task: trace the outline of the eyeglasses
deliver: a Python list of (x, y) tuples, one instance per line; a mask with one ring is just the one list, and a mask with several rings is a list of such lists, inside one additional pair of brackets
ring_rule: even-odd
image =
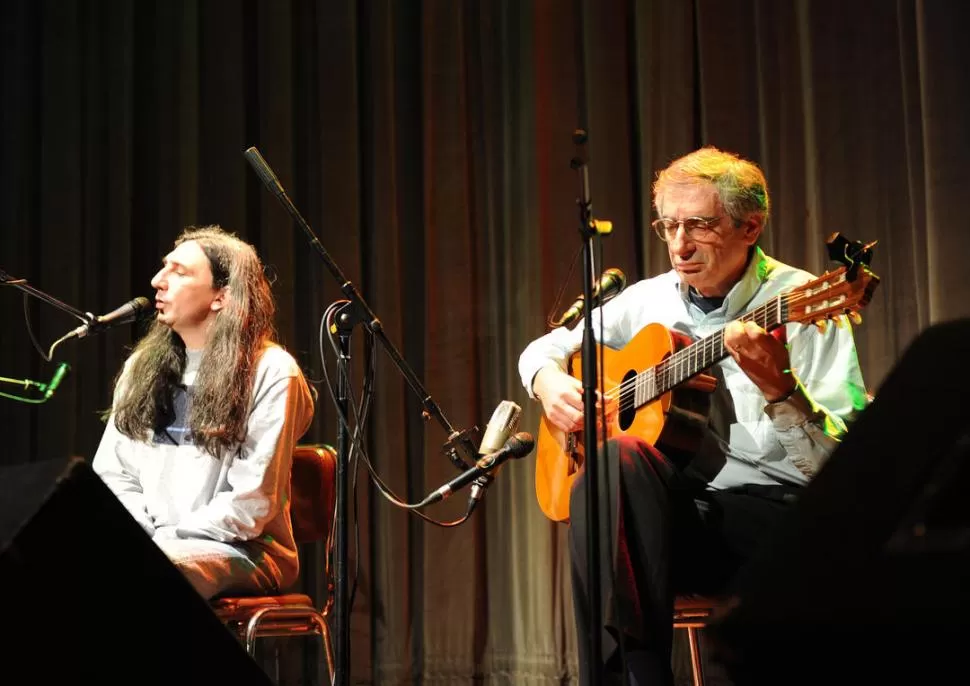
[(698, 242), (712, 241), (718, 234), (714, 228), (721, 222), (722, 216), (712, 217), (698, 217), (694, 216), (679, 220), (664, 218), (658, 219), (652, 222), (651, 226), (661, 240), (668, 242), (674, 238), (679, 227), (683, 225), (686, 236), (691, 240)]

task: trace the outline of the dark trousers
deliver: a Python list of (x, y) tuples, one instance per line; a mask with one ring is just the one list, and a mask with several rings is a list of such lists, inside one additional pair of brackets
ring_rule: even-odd
[(673, 599), (676, 593), (721, 594), (763, 540), (780, 523), (798, 491), (796, 486), (753, 486), (714, 492), (704, 490), (704, 485), (688, 479), (649, 444), (627, 435), (608, 441), (606, 455), (608, 482), (599, 484), (601, 496), (598, 500), (602, 627), (590, 627), (587, 573), (587, 523), (585, 471), (575, 482), (570, 501), (570, 531), (569, 536), (582, 684), (588, 684), (589, 637), (593, 631), (602, 636), (602, 684), (618, 683), (622, 665), (618, 641), (622, 638), (629, 671), (638, 686), (672, 685), (671, 659)]

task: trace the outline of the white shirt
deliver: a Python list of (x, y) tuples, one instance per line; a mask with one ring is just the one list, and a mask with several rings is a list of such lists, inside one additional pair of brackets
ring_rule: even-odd
[[(308, 428), (313, 418), (313, 399), (296, 362), (283, 348), (272, 344), (264, 350), (257, 365), (245, 441), (219, 460), (195, 446), (188, 429), (188, 398), (201, 362), (201, 352), (188, 351), (186, 368), (181, 379), (187, 390), (175, 396), (175, 420), (161, 432), (149, 432), (142, 441), (133, 440), (117, 431), (112, 413), (92, 464), (94, 469), (152, 538), (207, 539), (229, 543), (247, 544), (253, 555), (265, 555), (281, 588), (295, 582), (300, 562), (290, 520), (290, 472), (295, 444)], [(116, 400), (131, 368), (130, 357), (116, 389)]]
[[(769, 405), (761, 392), (729, 356), (715, 365), (718, 376), (722, 376), (711, 402), (726, 420), (710, 427), (715, 450), (720, 453), (723, 464), (709, 482), (710, 489), (721, 489), (747, 484), (805, 484), (818, 472), (846, 430), (846, 421), (865, 406), (867, 397), (850, 327), (830, 325), (823, 335), (812, 325), (786, 324), (792, 370), (800, 384), (791, 398)], [(718, 308), (706, 314), (688, 298), (688, 290), (674, 270), (634, 284), (604, 306), (592, 311), (594, 335), (600, 340), (600, 317), (604, 328), (602, 343), (619, 350), (648, 324), (656, 322), (696, 339), (714, 334), (745, 313), (812, 279), (812, 275), (774, 260), (756, 248), (746, 270)], [(519, 372), (530, 397), (535, 398), (531, 384), (538, 370), (553, 363), (566, 371), (568, 358), (582, 346), (582, 321), (572, 329), (559, 328), (532, 342), (519, 357)]]

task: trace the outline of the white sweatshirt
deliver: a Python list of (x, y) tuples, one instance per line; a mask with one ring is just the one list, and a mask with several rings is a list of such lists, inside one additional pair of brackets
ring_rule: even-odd
[[(245, 443), (219, 460), (193, 445), (187, 424), (187, 407), (201, 359), (201, 351), (188, 351), (186, 368), (182, 381), (188, 393), (177, 392), (175, 400), (176, 418), (166, 430), (147, 435), (144, 441), (134, 441), (117, 431), (112, 413), (92, 464), (93, 468), (152, 538), (201, 538), (242, 545), (252, 557), (263, 558), (263, 567), (275, 575), (281, 589), (295, 582), (300, 568), (290, 520), (290, 474), (294, 447), (311, 423), (315, 405), (296, 361), (278, 345), (266, 347), (257, 366)], [(116, 388), (115, 401), (130, 369), (130, 357)]]

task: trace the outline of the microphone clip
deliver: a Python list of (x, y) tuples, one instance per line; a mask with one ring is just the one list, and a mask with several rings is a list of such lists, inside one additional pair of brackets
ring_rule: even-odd
[(467, 470), (475, 463), (478, 457), (476, 446), (481, 442), (481, 431), (477, 425), (470, 428), (455, 431), (450, 435), (442, 447), (442, 451), (459, 470)]
[(74, 329), (67, 334), (66, 338), (82, 338), (100, 333), (116, 325), (119, 322), (103, 322), (100, 317), (90, 312), (86, 312), (85, 315), (87, 321)]
[(107, 328), (98, 321), (98, 316), (90, 312), (84, 312), (86, 322), (72, 330), (68, 335), (69, 337), (82, 338), (99, 332), (100, 328)]

